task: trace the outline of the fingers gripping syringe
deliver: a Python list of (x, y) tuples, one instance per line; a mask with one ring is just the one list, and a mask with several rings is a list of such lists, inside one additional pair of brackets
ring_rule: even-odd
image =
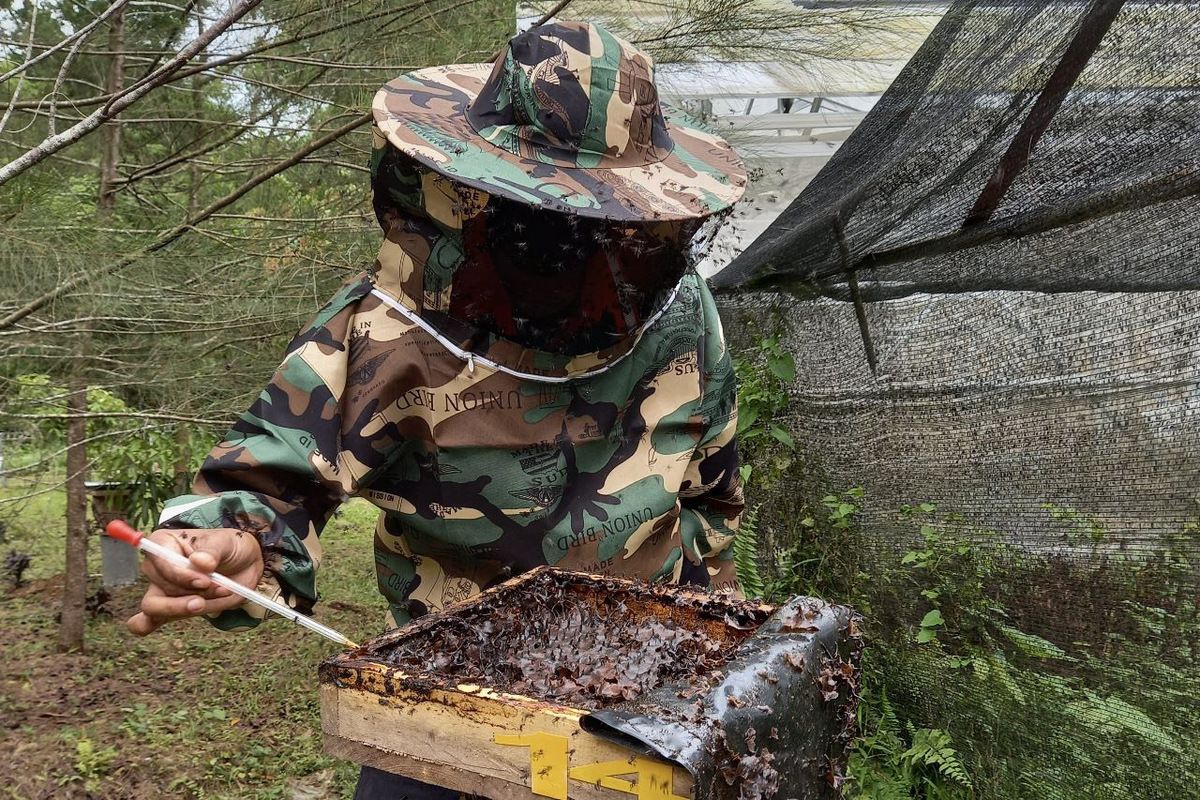
[[(214, 572), (206, 575), (214, 583), (245, 599), (348, 648), (357, 649), (358, 645), (336, 631), (315, 621), (310, 617), (243, 585), (220, 573)], [(115, 520), (106, 524), (106, 532), (110, 537), (126, 543), (178, 568), (198, 572), (195, 566), (184, 556), (149, 539), (122, 520)]]

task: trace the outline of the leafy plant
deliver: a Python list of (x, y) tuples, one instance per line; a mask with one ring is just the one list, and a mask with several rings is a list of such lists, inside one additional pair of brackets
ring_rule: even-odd
[(73, 765), (74, 773), (59, 778), (59, 786), (82, 781), (85, 791), (92, 793), (97, 792), (104, 777), (109, 774), (113, 762), (117, 756), (117, 749), (111, 746), (103, 749), (98, 749), (89, 738), (81, 738), (76, 741), (76, 757)]
[(916, 778), (919, 786), (931, 796), (954, 796), (962, 793), (948, 791), (948, 783), (969, 791), (972, 784), (966, 768), (952, 745), (951, 736), (945, 731), (938, 729), (916, 729), (910, 721), (906, 726), (913, 744), (901, 756), (901, 763), (907, 775)]
[[(924, 643), (932, 641), (937, 638), (937, 628), (943, 625), (945, 621), (940, 610), (935, 608), (925, 614), (920, 623), (920, 630), (917, 634), (916, 639), (917, 643)], [(929, 592), (925, 590), (922, 594), (928, 596)]]
[[(87, 411), (93, 415), (87, 421), (87, 450), (90, 478), (117, 485), (122, 511), (135, 526), (153, 522), (163, 503), (176, 493), (174, 467), (181, 455), (188, 458), (193, 448), (193, 430), (185, 429), (186, 436), (180, 436), (174, 425), (167, 427), (138, 417), (138, 411), (117, 395), (103, 388), (89, 387), (87, 391)], [(68, 392), (45, 374), (26, 374), (17, 377), (15, 394), (10, 400), (8, 413), (29, 433), (32, 446), (42, 450), (62, 450), (65, 446), (65, 402)]]
[(1044, 506), (1063, 535), (1060, 547), (1050, 552), (1021, 547), (1015, 535), (972, 527), (963, 516), (926, 501), (901, 507), (890, 523), (883, 514), (870, 515), (871, 529), (863, 530), (866, 495), (856, 488), (791, 507), (790, 543), (765, 577), (770, 598), (809, 593), (854, 606), (866, 615), (867, 646), (856, 744), (849, 760), (847, 798), (1059, 797), (1065, 799), (1189, 796), (1182, 788), (1200, 769), (1200, 752), (1191, 747), (1194, 699), (1200, 680), (1200, 611), (1195, 590), (1195, 541), (1200, 525), (1189, 524), (1132, 550), (1111, 546), (1101, 524), (1080, 510)]
[(1072, 543), (1084, 543), (1093, 544), (1098, 543), (1106, 537), (1107, 531), (1105, 527), (1100, 521), (1086, 515), (1071, 507), (1063, 507), (1053, 503), (1046, 502), (1041, 504), (1041, 508), (1047, 511), (1051, 519), (1055, 521), (1063, 532), (1064, 539)]
[(747, 358), (736, 358), (734, 364), (738, 385), (738, 422), (737, 433), (741, 444), (753, 444), (757, 440), (768, 439), (778, 443), (791, 452), (796, 447), (794, 439), (784, 426), (778, 422), (786, 411), (789, 402), (788, 389), (795, 379), (796, 367), (792, 356), (775, 337), (766, 337), (761, 340)]
[(854, 522), (854, 518), (859, 510), (859, 505), (865, 494), (863, 487), (853, 487), (845, 491), (844, 496), (828, 495), (822, 498), (822, 504), (828, 512), (828, 518), (831, 528), (838, 530), (848, 530)]
[(886, 693), (863, 697), (858, 710), (859, 736), (850, 755), (847, 770), (847, 796), (862, 800), (909, 800), (913, 798), (925, 798), (929, 800), (956, 800), (972, 797), (972, 781), (949, 733), (941, 729), (917, 728), (910, 721), (902, 725)]
[[(861, 598), (855, 585), (863, 576), (857, 565), (861, 554), (857, 517), (865, 492), (861, 487), (853, 487), (840, 494), (823, 496), (817, 508), (802, 507), (797, 525), (791, 531), (792, 543), (778, 557), (775, 568), (766, 580), (766, 596), (776, 601), (782, 601), (795, 594), (810, 594), (846, 602), (843, 598)], [(869, 611), (865, 601), (858, 610)]]
[(746, 598), (762, 598), (766, 592), (766, 587), (761, 575), (758, 564), (759, 546), (757, 527), (760, 507), (756, 505), (745, 511), (742, 517), (733, 542), (735, 568), (739, 584)]
[(145, 740), (151, 732), (153, 725), (153, 716), (145, 703), (136, 703), (131, 706), (120, 708), (125, 716), (119, 728), (130, 738), (136, 741)]

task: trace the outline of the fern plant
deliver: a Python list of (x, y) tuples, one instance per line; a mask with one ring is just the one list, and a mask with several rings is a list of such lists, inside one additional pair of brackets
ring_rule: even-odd
[(760, 573), (757, 560), (759, 549), (759, 542), (757, 529), (760, 505), (756, 505), (745, 511), (742, 517), (733, 542), (734, 558), (737, 578), (743, 593), (747, 598), (762, 598), (765, 593), (765, 583)]
[(846, 797), (859, 800), (965, 800), (974, 796), (970, 776), (948, 733), (942, 729), (917, 728), (910, 721), (902, 725), (885, 692), (865, 695), (858, 711), (859, 728), (864, 733), (856, 742), (849, 758)]
[[(972, 785), (967, 769), (952, 746), (951, 736), (945, 731), (938, 729), (917, 728), (909, 721), (907, 727), (912, 743), (911, 747), (900, 755), (901, 761), (909, 774), (916, 777), (930, 789), (940, 792), (950, 783), (969, 791)], [(941, 796), (931, 792), (929, 796)]]

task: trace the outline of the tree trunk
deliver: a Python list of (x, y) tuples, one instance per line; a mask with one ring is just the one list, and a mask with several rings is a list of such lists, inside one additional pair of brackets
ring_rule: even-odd
[[(106, 123), (102, 131), (101, 168), (98, 204), (98, 210), (101, 217), (107, 217), (111, 212), (115, 204), (115, 195), (120, 159), (121, 124), (119, 120), (115, 119)], [(111, 56), (106, 84), (106, 92), (111, 96), (123, 89), (124, 77), (125, 10), (123, 8), (114, 15), (110, 24), (109, 49)]]
[(78, 347), (71, 375), (70, 393), (67, 400), (67, 483), (65, 569), (61, 610), (60, 651), (82, 651), (84, 647), (85, 606), (88, 580), (87, 559), (88, 535), (85, 482), (87, 465), (86, 448), (86, 390), (85, 355)]
[(190, 486), (190, 477), (189, 472), (190, 462), (188, 445), (190, 438), (190, 432), (187, 424), (181, 423), (175, 428), (176, 459), (173, 470), (176, 491), (180, 494), (186, 494)]

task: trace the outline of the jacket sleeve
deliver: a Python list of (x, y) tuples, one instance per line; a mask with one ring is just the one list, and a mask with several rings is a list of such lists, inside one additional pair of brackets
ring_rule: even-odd
[[(337, 506), (357, 489), (361, 477), (342, 457), (340, 445), (344, 426), (342, 400), (349, 360), (351, 323), (357, 300), (370, 291), (370, 283), (364, 279), (346, 286), (290, 344), (286, 356), (257, 400), (208, 455), (195, 477), (191, 493), (168, 502), (161, 515), (160, 528), (234, 528), (254, 534), (262, 546), (265, 568), (258, 590), (308, 614), (316, 603), (315, 572), (322, 556), (317, 537)], [(217, 627), (230, 630), (255, 626), (266, 614), (260, 607), (248, 604), (213, 617)]]
[(737, 420), (736, 400), (737, 386), (731, 358), (727, 350), (715, 304), (705, 290), (702, 294), (705, 323), (701, 349), (703, 393), (698, 415), (704, 424), (703, 432), (688, 464), (680, 491), (682, 540), (689, 560), (699, 560), (706, 568), (711, 588), (739, 590), (734, 566), (732, 542), (744, 508), (744, 501), (736, 438)]

